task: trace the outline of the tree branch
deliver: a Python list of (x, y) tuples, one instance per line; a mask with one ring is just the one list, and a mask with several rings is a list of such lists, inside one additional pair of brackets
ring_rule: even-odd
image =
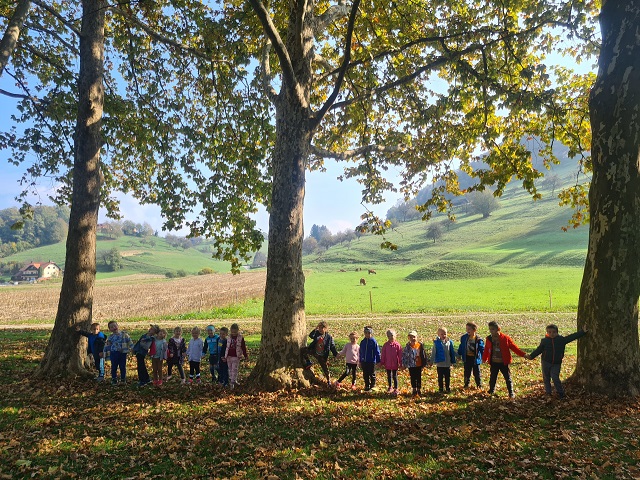
[(339, 4), (330, 6), (322, 15), (317, 18), (316, 24), (314, 28), (314, 34), (318, 35), (317, 34), (323, 31), (331, 24), (337, 20), (349, 14), (349, 9), (346, 5), (344, 0), (340, 0)]
[(127, 20), (131, 21), (134, 25), (138, 27), (153, 39), (160, 43), (191, 54), (199, 58), (209, 62), (213, 61), (223, 63), (227, 62), (223, 60), (213, 60), (210, 56), (203, 52), (194, 48), (186, 46), (154, 30), (138, 18), (133, 13), (112, 5), (111, 9)]
[(286, 85), (293, 87), (296, 85), (296, 79), (292, 63), (286, 47), (281, 38), (267, 11), (265, 6), (261, 0), (248, 0), (261, 23), (264, 31), (276, 52), (281, 64), (283, 78)]
[(370, 153), (395, 153), (403, 151), (405, 147), (405, 145), (384, 146), (371, 144), (350, 150), (346, 150), (342, 152), (335, 152), (318, 147), (314, 145), (310, 145), (310, 153), (322, 158), (330, 158), (338, 160), (347, 160)]
[(271, 50), (271, 42), (267, 41), (264, 46), (262, 54), (261, 63), (262, 76), (261, 74), (262, 85), (264, 92), (272, 103), (275, 103), (277, 100), (277, 93), (270, 83), (272, 78), (269, 58), (269, 54)]
[(28, 15), (31, 4), (30, 0), (20, 0), (7, 26), (7, 28), (0, 42), (0, 78), (9, 60), (11, 55), (15, 49), (20, 33), (20, 31), (24, 24)]
[(81, 36), (80, 30), (75, 26), (74, 26), (72, 22), (65, 18), (61, 15), (54, 9), (45, 3), (38, 0), (32, 0), (33, 4), (34, 4), (46, 11), (61, 22), (64, 25), (70, 29), (74, 33), (79, 37)]
[(341, 66), (332, 92), (325, 103), (315, 115), (313, 115), (311, 122), (311, 128), (314, 129), (320, 122), (329, 109), (334, 103), (339, 94), (348, 68), (351, 60), (351, 46), (354, 27), (360, 0), (354, 0), (352, 5), (348, 23), (347, 34), (345, 40), (344, 58)]

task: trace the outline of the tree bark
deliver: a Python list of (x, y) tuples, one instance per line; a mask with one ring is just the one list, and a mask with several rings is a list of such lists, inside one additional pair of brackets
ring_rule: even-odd
[(80, 68), (78, 86), (78, 112), (74, 143), (73, 187), (67, 243), (65, 268), (58, 309), (53, 331), (37, 374), (41, 377), (89, 375), (84, 365), (84, 353), (86, 342), (81, 341), (74, 328), (81, 325), (86, 328), (91, 320), (92, 307), (96, 270), (96, 234), (100, 194), (101, 176), (100, 172), (101, 126), (104, 99), (103, 76), (105, 7), (105, 0), (83, 0), (82, 34), (80, 38)]
[(640, 295), (640, 35), (640, 0), (622, 1), (603, 1), (600, 20), (603, 41), (599, 61), (599, 72), (590, 97), (593, 174), (589, 195), (590, 207), (589, 243), (578, 309), (578, 325), (588, 327), (588, 335), (578, 341), (578, 361), (574, 379), (591, 391), (597, 391), (615, 395), (638, 395), (640, 391), (640, 351), (638, 337), (638, 299)]
[(21, 31), (29, 12), (31, 4), (31, 0), (20, 0), (8, 25), (4, 35), (0, 43), (0, 77), (1, 77), (15, 48)]
[(304, 3), (306, 16), (291, 11), (286, 39), (286, 55), (279, 44), (281, 62), (288, 53), (291, 75), (284, 75), (282, 88), (275, 102), (276, 112), (276, 139), (272, 157), (273, 177), (268, 240), (267, 276), (262, 324), (262, 334), (260, 354), (249, 380), (255, 386), (268, 390), (308, 386), (313, 374), (303, 371), (299, 348), (305, 346), (307, 329), (304, 307), (304, 276), (302, 268), (303, 214), (305, 187), (305, 171), (308, 159), (312, 134), (310, 102), (311, 77), (311, 63), (313, 56), (313, 36), (311, 25), (313, 2)]

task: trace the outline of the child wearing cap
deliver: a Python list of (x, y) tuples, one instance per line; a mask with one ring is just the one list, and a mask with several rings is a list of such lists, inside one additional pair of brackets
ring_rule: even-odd
[(421, 396), (421, 380), (422, 370), (429, 360), (426, 354), (423, 344), (417, 340), (417, 332), (413, 330), (408, 333), (408, 342), (403, 350), (402, 363), (403, 367), (408, 368), (411, 382), (413, 396)]
[(364, 326), (364, 339), (360, 342), (359, 355), (360, 364), (363, 372), (365, 387), (364, 391), (368, 392), (375, 388), (376, 378), (375, 368), (376, 364), (380, 363), (380, 350), (377, 342), (373, 335), (373, 330), (371, 326)]
[(151, 324), (146, 334), (143, 334), (133, 347), (133, 351), (136, 356), (138, 379), (138, 387), (142, 387), (152, 382), (146, 365), (145, 360), (152, 343), (154, 342), (156, 336), (160, 329), (159, 329), (158, 325)]
[(347, 343), (338, 354), (338, 356), (344, 356), (346, 361), (345, 371), (337, 381), (335, 384), (336, 388), (340, 387), (343, 380), (350, 374), (352, 378), (351, 388), (355, 390), (357, 364), (359, 360), (359, 346), (357, 343), (357, 333), (354, 331), (349, 334), (350, 343)]
[(203, 351), (203, 356), (208, 354), (210, 373), (211, 373), (212, 383), (216, 383), (216, 371), (219, 367), (220, 340), (220, 336), (215, 333), (215, 328), (212, 324), (206, 327), (207, 335), (204, 340)]

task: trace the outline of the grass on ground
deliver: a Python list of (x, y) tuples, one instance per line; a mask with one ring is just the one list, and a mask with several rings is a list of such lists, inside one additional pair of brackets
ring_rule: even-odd
[[(373, 394), (316, 387), (297, 391), (268, 394), (250, 391), (248, 384), (233, 391), (221, 390), (208, 384), (186, 387), (172, 381), (160, 389), (135, 389), (135, 370), (132, 360), (128, 364), (131, 382), (125, 386), (53, 380), (37, 381), (31, 378), (48, 340), (48, 332), (36, 330), (5, 330), (0, 357), (0, 380), (3, 386), (0, 408), (0, 478), (86, 478), (90, 471), (91, 478), (292, 478), (523, 478), (635, 478), (639, 476), (640, 401), (629, 399), (611, 399), (587, 394), (569, 384), (567, 401), (544, 400), (538, 361), (515, 360), (512, 371), (518, 396), (513, 402), (505, 396), (504, 382), (500, 377), (495, 398), (477, 390), (462, 390), (462, 368), (454, 367), (452, 377), (453, 394), (444, 397), (436, 393), (436, 376), (433, 367), (423, 373), (424, 396), (416, 400), (403, 394), (397, 398), (387, 396), (383, 371), (378, 373), (378, 384), (384, 387)], [(555, 322), (566, 335), (576, 327), (571, 315), (503, 315), (483, 314), (475, 316), (484, 335), (488, 319), (497, 319), (520, 346), (530, 351), (541, 337), (546, 323)], [(452, 338), (458, 339), (464, 328), (465, 316), (402, 317), (371, 320), (381, 344), (386, 327), (395, 327), (403, 344), (406, 330), (416, 328), (421, 336), (432, 337), (438, 325), (448, 325)], [(329, 327), (341, 347), (350, 330), (362, 331), (363, 319), (330, 318)], [(259, 350), (259, 326), (240, 324), (249, 336), (250, 360), (241, 370), (241, 378), (246, 378)], [(561, 374), (568, 376), (575, 365), (575, 344), (571, 344)], [(343, 360), (330, 361), (334, 377), (342, 371)], [(406, 391), (408, 375), (400, 373), (401, 387)], [(141, 331), (130, 331), (135, 338)]]

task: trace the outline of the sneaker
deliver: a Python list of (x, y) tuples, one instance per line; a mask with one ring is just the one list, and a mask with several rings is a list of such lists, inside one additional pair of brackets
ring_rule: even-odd
[(391, 387), (389, 387), (387, 391), (388, 394), (394, 393), (393, 392), (394, 389)]
[(186, 384), (186, 380), (184, 379), (185, 378), (181, 379), (181, 384), (185, 385)]
[(398, 396), (399, 392), (398, 389), (393, 389), (392, 394), (394, 396)]
[(357, 388), (358, 387), (354, 384), (352, 384), (351, 387), (352, 390), (356, 390)]
[(104, 376), (98, 376), (95, 380), (98, 382), (103, 382), (104, 380)]
[(196, 381), (197, 384), (200, 384), (201, 382), (201, 378), (199, 377), (197, 377), (195, 381)]
[(191, 384), (193, 383), (193, 378), (189, 378), (188, 383)]
[(111, 385), (117, 385), (118, 381), (117, 383), (117, 379), (112, 378), (111, 381)]
[(334, 383), (334, 387), (337, 389), (341, 388), (341, 383), (337, 381)]
[(172, 375), (168, 375), (165, 377), (165, 381), (169, 381), (172, 377)]
[(513, 398), (517, 397), (516, 396), (514, 392), (510, 392), (509, 394), (509, 398), (513, 399)]
[(445, 393), (448, 394), (452, 393), (451, 392), (451, 390), (450, 389), (446, 389)]
[(313, 364), (311, 364), (313, 363), (309, 361), (304, 365), (304, 369), (307, 370), (311, 368)]

